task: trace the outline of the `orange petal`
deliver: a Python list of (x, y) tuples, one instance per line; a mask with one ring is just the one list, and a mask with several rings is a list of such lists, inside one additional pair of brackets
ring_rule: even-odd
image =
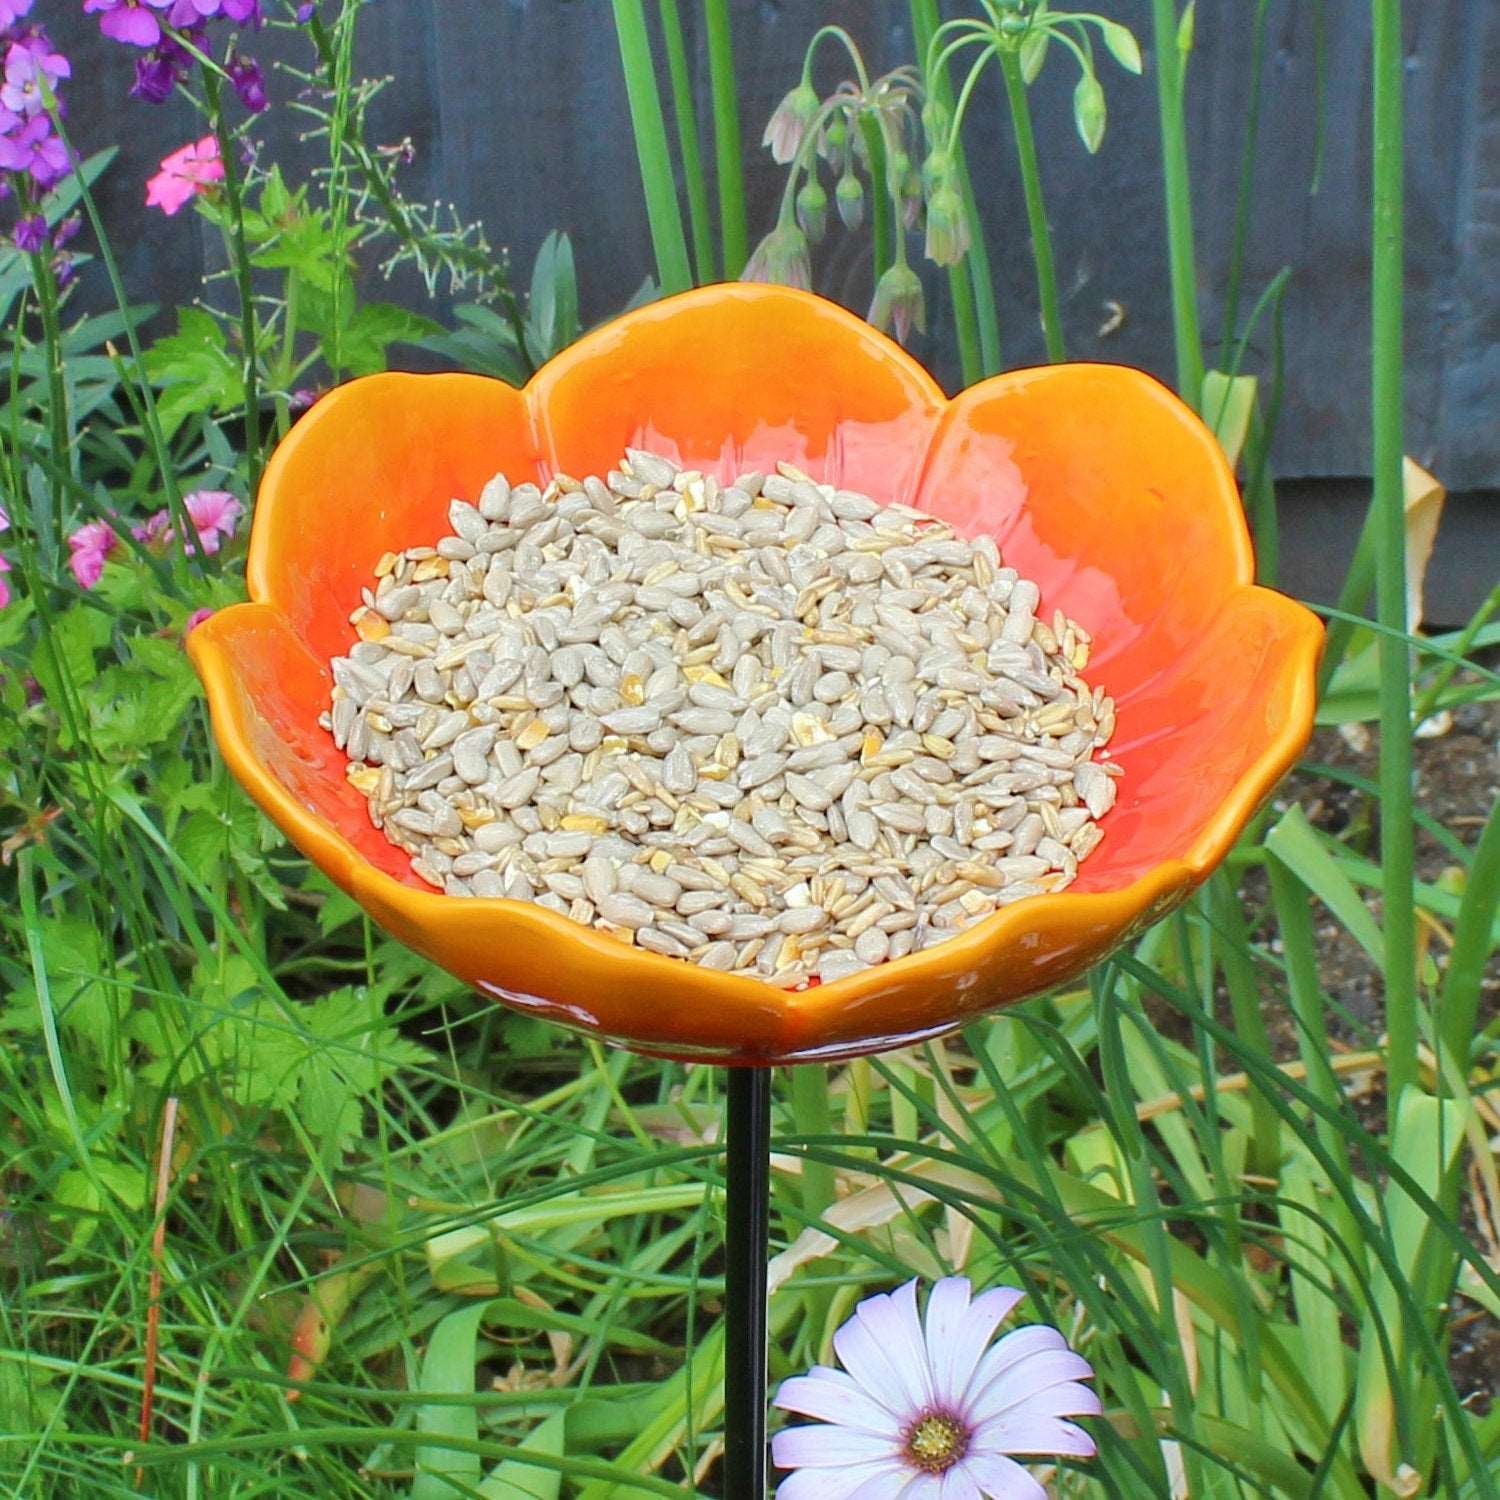
[(907, 498), (943, 399), (932, 379), (894, 343), (835, 304), (786, 287), (729, 283), (682, 294), (625, 316), (585, 337), (539, 372), (528, 390), (551, 465), (578, 477), (614, 468), (627, 446), (646, 448), (726, 480), (751, 469), (773, 472), (779, 459), (793, 463), (818, 480), (858, 489), (882, 500)]
[(1251, 579), (1253, 563), (1238, 492), (1213, 434), (1171, 392), (1147, 375), (1121, 365), (1060, 365), (1003, 375), (974, 386), (953, 401), (943, 418), (916, 502), (970, 534), (989, 532), (1000, 542), (1003, 561), (1040, 586), (1044, 620), (1058, 607), (1096, 637), (1087, 679), (1118, 697), (1189, 650), (1232, 588)]
[(354, 638), (348, 620), (383, 553), (434, 542), (450, 531), (446, 510), (452, 498), (476, 499), (484, 483), (501, 469), (517, 482), (536, 474), (536, 448), (522, 395), (498, 380), (466, 374), (382, 374), (353, 381), (323, 396), (292, 429), (268, 463), (258, 496), (246, 575), (251, 598), (280, 607), (294, 630), (321, 661), (345, 651)]

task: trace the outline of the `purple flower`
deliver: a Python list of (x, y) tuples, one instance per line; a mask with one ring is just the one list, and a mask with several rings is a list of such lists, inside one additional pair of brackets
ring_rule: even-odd
[(22, 17), (31, 11), (34, 0), (0, 0), (0, 30), (8, 30)]
[(13, 241), (17, 249), (26, 253), (37, 253), (49, 244), (47, 220), (40, 214), (23, 217), (17, 221), (13, 231)]
[(131, 95), (154, 104), (165, 102), (170, 96), (177, 80), (177, 71), (172, 62), (155, 52), (145, 57), (137, 58), (135, 65), (135, 79), (129, 91)]
[(267, 109), (268, 102), (261, 67), (253, 59), (233, 54), (226, 65), (232, 86), (244, 107), (254, 114)]
[(891, 1294), (865, 1299), (833, 1338), (843, 1370), (818, 1366), (781, 1384), (774, 1405), (818, 1421), (780, 1431), (772, 1443), (776, 1465), (796, 1471), (779, 1485), (775, 1500), (955, 1500), (1046, 1500), (1043, 1488), (1011, 1455), (1093, 1456), (1096, 1450), (1090, 1435), (1063, 1417), (1101, 1413), (1096, 1394), (1080, 1383), (1095, 1373), (1054, 1328), (1038, 1325), (1016, 1329), (987, 1349), (996, 1328), (1025, 1293), (1001, 1286), (973, 1298), (967, 1278), (953, 1277), (936, 1282), (927, 1300), (925, 1320), (918, 1313), (915, 1280)]
[[(295, 20), (301, 24), (311, 20), (316, 13), (316, 0), (310, 0), (310, 3), (299, 4), (295, 13)], [(0, 0), (1, 5), (4, 0)], [(28, 5), (31, 0), (27, 0)]]
[(68, 174), (70, 167), (66, 149), (60, 139), (53, 134), (50, 120), (44, 115), (35, 115), (11, 133), (0, 136), (0, 168), (28, 172), (40, 189), (49, 188)]
[(52, 50), (44, 33), (38, 31), (11, 43), (5, 57), (4, 81), (0, 85), (0, 103), (10, 110), (27, 116), (45, 111), (47, 96), (55, 93), (58, 80), (71, 76), (71, 67), (65, 56)]
[(84, 0), (83, 9), (85, 13), (101, 13), (100, 28), (104, 35), (126, 44), (142, 47), (154, 47), (162, 38), (161, 24), (151, 10), (165, 10), (174, 0)]
[(214, 612), (213, 607), (202, 607), (193, 611), (187, 618), (184, 624), (183, 633), (185, 637), (197, 626), (213, 616)]
[(191, 70), (193, 59), (190, 53), (174, 39), (164, 37), (160, 44), (144, 56), (137, 58), (135, 66), (135, 81), (130, 90), (131, 94), (152, 103), (160, 103), (169, 98), (177, 82)]
[(58, 288), (61, 289), (69, 285), (74, 279), (77, 273), (73, 258), (70, 254), (64, 253), (54, 256), (50, 266)]
[(81, 227), (81, 216), (75, 212), (61, 221), (53, 232), (52, 237), (52, 244), (54, 248), (60, 249), (76, 237)]

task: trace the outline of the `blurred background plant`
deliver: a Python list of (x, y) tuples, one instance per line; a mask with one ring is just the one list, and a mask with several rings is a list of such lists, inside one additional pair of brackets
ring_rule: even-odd
[[(411, 143), (378, 144), (357, 35), (385, 6), (86, 0), (111, 45), (132, 49), (136, 98), (95, 103), (25, 0), (0, 0), (5, 39), (0, 158), (9, 191), (0, 273), (5, 383), (0, 415), (0, 1088), (0, 1476), (15, 1495), (566, 1497), (716, 1492), (721, 1357), (719, 1082), (714, 1073), (613, 1054), (482, 1003), (372, 928), (253, 811), (216, 758), (181, 639), (204, 610), (240, 596), (245, 525), (262, 459), (322, 387), (393, 362), (452, 363), (518, 383), (583, 328), (572, 240), (549, 232), (522, 286), (477, 224), (402, 192)], [(1492, 1498), (1500, 1487), (1500, 1175), (1496, 1171), (1500, 829), (1494, 787), (1499, 587), (1460, 628), (1424, 633), (1421, 582), (1442, 487), (1403, 456), (1400, 6), (1372, 0), (1373, 503), (1331, 624), (1315, 747), (1200, 897), (1072, 989), (917, 1050), (777, 1080), (773, 1377), (828, 1359), (831, 1335), (861, 1297), (918, 1273), (1024, 1286), (1031, 1317), (1058, 1325), (1099, 1371), (1098, 1461), (1042, 1474), (1060, 1495)], [(966, 383), (1003, 368), (1001, 333), (1035, 316), (1050, 359), (1066, 354), (1043, 162), (1063, 145), (1033, 128), (1031, 87), (1062, 68), (1085, 151), (1105, 133), (1104, 89), (1154, 87), (1176, 384), (1214, 429), (1240, 476), (1264, 582), (1281, 576), (1271, 447), (1283, 409), (1282, 309), (1294, 268), (1251, 286), (1236, 226), (1221, 337), (1204, 338), (1183, 103), (1194, 52), (1194, 6), (1152, 0), (1139, 44), (1118, 19), (1020, 3), (909, 4), (911, 54), (880, 74), (847, 26), (811, 27), (802, 69), (768, 122), (745, 115), (728, 0), (702, 0), (697, 60), (676, 0), (611, 0), (656, 269), (635, 300), (738, 273), (806, 282), (834, 224), (870, 264), (871, 316), (905, 337), (940, 309)], [(98, 198), (113, 152), (82, 158), (70, 144), (86, 107), (138, 114), (166, 100), (193, 122), (149, 184), (163, 234), (195, 214), (223, 249), (203, 296), (166, 310), (132, 302)], [(1004, 120), (1026, 211), (996, 244), (965, 140), (978, 108)], [(773, 220), (751, 225), (744, 167), (760, 134), (787, 174)], [(263, 148), (261, 122), (294, 111), (320, 159), (293, 176)], [(996, 268), (1029, 259), (1034, 304), (998, 304)], [(370, 297), (375, 279), (405, 269), (421, 295)], [(1245, 121), (1241, 203), (1255, 167), (1255, 118)]]

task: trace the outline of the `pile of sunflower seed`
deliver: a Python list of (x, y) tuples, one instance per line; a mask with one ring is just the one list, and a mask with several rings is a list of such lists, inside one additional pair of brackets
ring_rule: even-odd
[(924, 512), (818, 483), (788, 464), (725, 484), (645, 451), (632, 450), (606, 480), (556, 475), (544, 489), (495, 477), (474, 503), (452, 502), (450, 536), (383, 557), (352, 618), (359, 641), (333, 664), (332, 708), (322, 716), (378, 829), (412, 857), (413, 872), (448, 895), (530, 900), (641, 948), (790, 987), (816, 977), (825, 982), (938, 942), (1011, 901), (1065, 887), (1100, 838), (1120, 767), (1095, 758), (1114, 730), (1113, 702), (1081, 680), (1091, 638), (1059, 613), (1040, 619), (1038, 587), (1003, 565), (993, 538), (965, 539)]

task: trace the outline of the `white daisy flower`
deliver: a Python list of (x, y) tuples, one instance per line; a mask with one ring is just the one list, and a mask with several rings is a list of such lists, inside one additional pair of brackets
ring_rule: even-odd
[(1091, 1436), (1064, 1417), (1101, 1414), (1098, 1396), (1078, 1381), (1093, 1378), (1093, 1369), (1052, 1326), (1018, 1327), (987, 1349), (995, 1329), (1025, 1295), (1021, 1290), (1000, 1286), (972, 1298), (969, 1280), (957, 1276), (937, 1281), (927, 1299), (925, 1321), (918, 1311), (915, 1279), (894, 1292), (863, 1300), (833, 1339), (843, 1370), (821, 1366), (781, 1384), (774, 1405), (818, 1421), (781, 1430), (772, 1441), (776, 1466), (795, 1471), (779, 1485), (775, 1500), (1043, 1500), (1044, 1487), (1014, 1458), (1043, 1455), (1094, 1456)]

